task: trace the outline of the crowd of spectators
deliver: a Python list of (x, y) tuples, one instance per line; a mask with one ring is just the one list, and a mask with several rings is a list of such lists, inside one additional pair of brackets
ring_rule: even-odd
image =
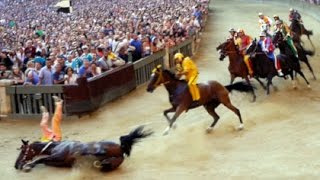
[(55, 5), (58, 0), (0, 0), (0, 79), (13, 79), (15, 84), (36, 85), (69, 84), (75, 84), (78, 77), (93, 77), (111, 69), (122, 65), (128, 62), (128, 53), (132, 53), (132, 62), (136, 61), (143, 57), (148, 56), (164, 48), (174, 46), (191, 37), (201, 30), (203, 23), (203, 16), (207, 13), (208, 1), (204, 0), (72, 0), (73, 13), (58, 13)]
[(303, 1), (311, 4), (320, 5), (320, 0), (301, 0)]

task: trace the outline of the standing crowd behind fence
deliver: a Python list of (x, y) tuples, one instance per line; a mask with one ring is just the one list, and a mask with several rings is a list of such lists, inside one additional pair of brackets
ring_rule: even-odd
[[(8, 87), (6, 92), (10, 97), (11, 110), (13, 114), (39, 114), (39, 105), (45, 104), (52, 113), (54, 109), (50, 98), (52, 94), (65, 98), (63, 85), (49, 90), (52, 84), (79, 85), (77, 78), (87, 78), (87, 82), (93, 82), (111, 72), (129, 62), (133, 62), (135, 86), (142, 84), (147, 81), (153, 67), (157, 64), (164, 64), (171, 69), (174, 65), (173, 56), (174, 52), (181, 52), (191, 56), (199, 37), (199, 33), (203, 28), (208, 12), (209, 1), (199, 0), (183, 0), (178, 2), (170, 0), (162, 1), (154, 0), (137, 3), (128, 3), (124, 0), (112, 1), (87, 1), (81, 0), (73, 2), (75, 10), (70, 14), (58, 14), (53, 7), (54, 2), (37, 0), (33, 1), (12, 0), (14, 1), (0, 0), (0, 5), (14, 6), (17, 12), (1, 8), (0, 29), (0, 46), (2, 50), (0, 56), (0, 79), (9, 79), (16, 85), (30, 85), (32, 86), (16, 86)], [(32, 85), (46, 85), (38, 88)], [(115, 95), (120, 96), (126, 93), (122, 92)], [(105, 97), (105, 99), (114, 99), (114, 97)], [(128, 91), (133, 89), (131, 84)], [(29, 18), (22, 18), (25, 14)], [(127, 81), (132, 84), (132, 80)], [(110, 92), (108, 96), (113, 96)]]
[(147, 1), (143, 0), (134, 1), (126, 0), (112, 0), (108, 1), (96, 0), (80, 0), (72, 2), (74, 11), (70, 14), (57, 13), (54, 4), (58, 1), (38, 0), (31, 1), (17, 0), (0, 0), (2, 6), (7, 8), (0, 8), (0, 79), (13, 79), (15, 84), (24, 85), (74, 84), (77, 77), (94, 77), (115, 67), (122, 65), (130, 60), (134, 62), (150, 55), (162, 49), (172, 47), (193, 36), (201, 30), (203, 22), (203, 18), (207, 13), (208, 1), (188, 0), (176, 1), (168, 0), (164, 1), (154, 0)]

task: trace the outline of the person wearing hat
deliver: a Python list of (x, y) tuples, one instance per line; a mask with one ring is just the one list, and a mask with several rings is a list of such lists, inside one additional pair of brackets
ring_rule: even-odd
[(270, 60), (274, 62), (276, 70), (277, 70), (279, 76), (284, 76), (281, 69), (280, 64), (277, 59), (274, 53), (275, 47), (272, 42), (272, 40), (271, 38), (267, 36), (265, 32), (261, 32), (260, 34), (260, 38), (258, 42), (258, 45), (261, 46), (263, 52), (265, 52), (267, 56)]
[(289, 10), (289, 21), (297, 20), (298, 22), (302, 23), (301, 17), (300, 13), (295, 9), (291, 8)]
[(193, 100), (196, 104), (200, 99), (200, 92), (197, 85), (198, 75), (199, 74), (198, 69), (195, 63), (188, 57), (183, 57), (185, 56), (181, 53), (177, 53), (174, 55), (174, 59), (176, 62), (177, 66), (179, 66), (182, 68), (179, 68), (176, 74), (179, 76), (185, 75), (186, 80), (188, 83), (189, 90)]
[(267, 28), (267, 30), (271, 30), (270, 29), (272, 25), (272, 21), (271, 18), (265, 15), (261, 12), (257, 15), (259, 16), (258, 24), (259, 22), (259, 27), (262, 28), (262, 25), (265, 24), (266, 24)]
[(229, 31), (230, 34), (229, 39), (234, 39), (235, 42), (237, 35), (235, 28), (234, 30), (234, 28), (230, 28)]
[(248, 55), (246, 55), (245, 51), (250, 44), (251, 44), (252, 40), (252, 38), (250, 36), (246, 35), (243, 29), (238, 29), (237, 33), (237, 37), (235, 41), (235, 43), (239, 48), (239, 53), (243, 55), (244, 61), (247, 66), (248, 70), (250, 76), (253, 77), (253, 70), (250, 63), (250, 56)]
[(86, 59), (90, 62), (91, 62), (93, 58), (91, 53), (89, 51), (89, 47), (87, 45), (83, 45), (82, 48), (83, 52), (80, 58), (83, 62), (84, 59)]
[(277, 20), (276, 23), (276, 29), (277, 33), (279, 30), (282, 34), (287, 43), (292, 51), (297, 58), (298, 56), (297, 51), (295, 47), (291, 37), (290, 35), (290, 31), (289, 27), (282, 22), (283, 21)]

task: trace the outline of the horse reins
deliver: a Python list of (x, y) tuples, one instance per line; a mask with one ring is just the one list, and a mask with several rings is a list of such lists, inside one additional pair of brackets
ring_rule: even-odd
[[(35, 155), (35, 151), (32, 147), (31, 149), (31, 145), (28, 145), (25, 153), (24, 154), (23, 158), (21, 159), (24, 161), (25, 161), (28, 155), (29, 151), (31, 151), (32, 155), (31, 156)], [(39, 155), (41, 155), (44, 151), (48, 149), (48, 147), (54, 142), (52, 141), (51, 141), (40, 151)]]

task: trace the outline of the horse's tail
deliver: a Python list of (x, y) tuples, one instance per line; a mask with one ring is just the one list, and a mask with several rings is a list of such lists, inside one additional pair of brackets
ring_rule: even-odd
[(131, 151), (132, 147), (135, 143), (139, 142), (140, 138), (141, 139), (149, 136), (154, 133), (153, 132), (149, 130), (147, 131), (143, 131), (144, 126), (139, 126), (139, 127), (132, 131), (127, 135), (121, 136), (120, 139), (121, 144), (121, 148), (124, 154), (127, 154), (125, 155), (130, 156)]
[(225, 87), (230, 93), (233, 89), (234, 90), (242, 92), (250, 92), (254, 91), (254, 87), (244, 82), (239, 82), (232, 84), (225, 86)]

